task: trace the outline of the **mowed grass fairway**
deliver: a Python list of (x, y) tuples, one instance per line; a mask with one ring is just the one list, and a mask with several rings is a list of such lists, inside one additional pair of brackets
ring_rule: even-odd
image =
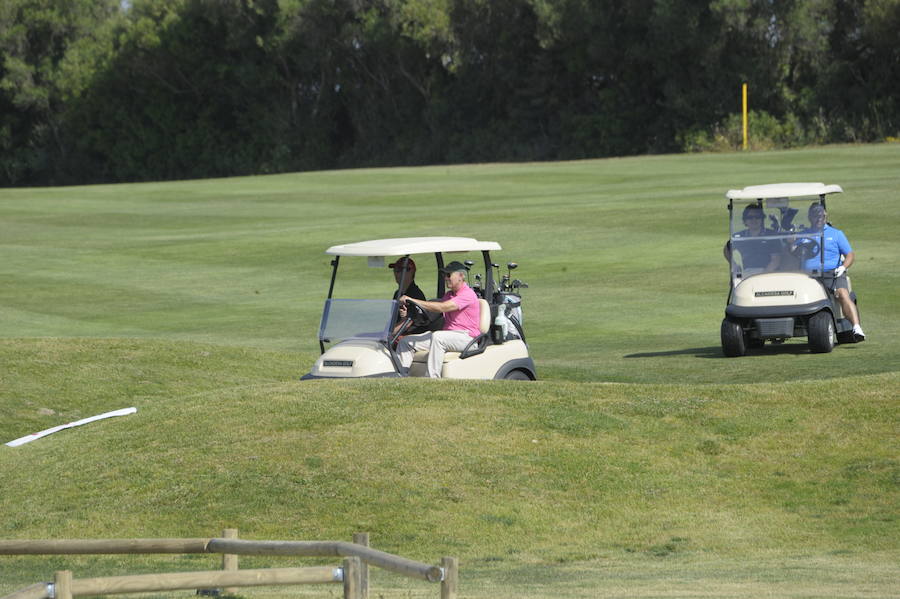
[[(139, 413), (65, 431), (14, 449), (0, 445), (0, 538), (207, 537), (233, 526), (252, 539), (349, 540), (353, 531), (369, 532), (374, 547), (435, 564), (444, 554), (460, 557), (462, 597), (900, 597), (900, 457), (898, 453), (900, 370), (900, 143), (759, 153), (648, 157), (546, 164), (509, 164), (343, 171), (189, 182), (0, 191), (0, 442), (108, 410), (136, 406)], [(316, 331), (330, 275), (327, 246), (370, 238), (459, 234), (501, 243), (497, 259), (521, 264), (515, 274), (530, 284), (523, 306), (530, 347), (541, 379), (538, 383), (405, 380), (299, 382), (318, 354)], [(852, 273), (868, 341), (812, 355), (800, 339), (735, 360), (721, 357), (718, 334), (727, 292), (727, 267), (720, 251), (727, 232), (726, 189), (788, 180), (839, 183), (846, 193), (829, 198), (830, 221), (847, 232), (858, 258)], [(216, 557), (0, 557), (0, 595), (46, 579), (65, 567), (83, 576), (218, 568)], [(437, 597), (439, 587), (375, 571), (371, 597)], [(337, 587), (243, 590), (245, 596), (340, 596)], [(243, 558), (242, 567), (307, 564), (311, 561)], [(385, 268), (383, 286), (358, 291), (389, 295), (391, 276)]]

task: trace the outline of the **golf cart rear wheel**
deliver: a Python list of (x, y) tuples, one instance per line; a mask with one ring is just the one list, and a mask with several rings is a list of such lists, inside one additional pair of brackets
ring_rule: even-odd
[(740, 323), (726, 318), (722, 320), (721, 331), (721, 342), (723, 353), (728, 357), (738, 357), (746, 354), (746, 338), (742, 327)]
[(521, 370), (513, 370), (507, 374), (504, 378), (506, 380), (528, 380), (528, 381), (532, 380), (528, 374)]
[(835, 328), (833, 319), (830, 313), (826, 311), (821, 311), (816, 313), (809, 319), (808, 326), (808, 340), (811, 351), (815, 353), (827, 353), (831, 352), (835, 344)]

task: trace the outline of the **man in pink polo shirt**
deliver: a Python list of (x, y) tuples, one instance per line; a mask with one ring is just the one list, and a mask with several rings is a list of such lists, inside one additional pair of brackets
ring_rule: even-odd
[(475, 293), (466, 283), (467, 268), (460, 262), (454, 261), (441, 269), (446, 279), (447, 292), (439, 301), (427, 301), (409, 297), (405, 295), (400, 297), (400, 317), (406, 317), (406, 299), (411, 301), (426, 311), (444, 313), (444, 330), (403, 337), (399, 342), (397, 349), (400, 361), (401, 374), (407, 375), (416, 351), (420, 350), (429, 351), (427, 367), (428, 377), (440, 378), (445, 351), (462, 351), (472, 339), (480, 334), (480, 309), (478, 299)]

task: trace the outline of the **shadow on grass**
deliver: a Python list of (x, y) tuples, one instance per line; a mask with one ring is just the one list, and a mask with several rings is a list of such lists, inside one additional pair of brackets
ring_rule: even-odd
[[(726, 359), (720, 346), (703, 347), (679, 349), (663, 351), (628, 354), (623, 358), (647, 358), (691, 355), (698, 358), (717, 359)], [(796, 343), (790, 344), (767, 344), (763, 347), (748, 349), (744, 357), (783, 355), (801, 355), (811, 353), (809, 347), (806, 343), (800, 344)]]
[(701, 358), (724, 358), (720, 346), (711, 346), (709, 347), (691, 348), (652, 352), (647, 352), (628, 354), (622, 357), (627, 358), (646, 358), (691, 355)]

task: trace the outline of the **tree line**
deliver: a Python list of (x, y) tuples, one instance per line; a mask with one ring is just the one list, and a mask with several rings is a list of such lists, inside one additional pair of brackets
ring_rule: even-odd
[(751, 140), (758, 146), (880, 140), (900, 133), (900, 0), (301, 0), (4, 0), (0, 5), (0, 186), (178, 179), (349, 167), (496, 161), (552, 160), (727, 148), (740, 143), (740, 85), (750, 84)]

